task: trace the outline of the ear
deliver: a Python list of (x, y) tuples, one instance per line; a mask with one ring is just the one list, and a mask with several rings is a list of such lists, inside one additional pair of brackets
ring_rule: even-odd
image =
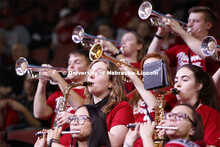
[(203, 85), (203, 83), (197, 83), (197, 85), (196, 86), (198, 91), (200, 91), (202, 89)]
[(210, 30), (213, 25), (211, 22), (207, 22), (206, 27), (207, 30)]
[(189, 134), (191, 136), (193, 136), (195, 134), (195, 130), (193, 129), (192, 128)]
[(138, 46), (137, 49), (138, 51), (142, 49), (143, 48), (143, 44), (140, 43), (136, 46)]

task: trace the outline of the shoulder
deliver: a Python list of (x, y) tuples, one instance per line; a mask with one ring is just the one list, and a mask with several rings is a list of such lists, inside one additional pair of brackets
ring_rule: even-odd
[(203, 104), (198, 108), (195, 110), (202, 116), (203, 120), (206, 119), (212, 119), (210, 118), (215, 119), (220, 118), (217, 116), (220, 116), (220, 113), (216, 110), (213, 108)]

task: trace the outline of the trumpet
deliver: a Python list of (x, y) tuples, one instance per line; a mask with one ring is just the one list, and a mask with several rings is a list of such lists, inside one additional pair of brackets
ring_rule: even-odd
[[(28, 64), (28, 62), (25, 57), (21, 57), (17, 59), (15, 65), (15, 70), (17, 75), (22, 76), (26, 74), (27, 72), (31, 78), (32, 79), (42, 79), (44, 78), (39, 75), (39, 71), (43, 69), (51, 69), (59, 71), (57, 72), (62, 72), (63, 75), (67, 75), (68, 71), (66, 68), (54, 67), (45, 67), (41, 66), (33, 65)], [(50, 80), (51, 84), (56, 84), (51, 81)]]
[(138, 69), (134, 67), (131, 65), (127, 64), (112, 57), (103, 53), (103, 48), (101, 44), (97, 43), (95, 44), (94, 44), (91, 48), (89, 52), (89, 57), (91, 61), (95, 61), (99, 59), (100, 58), (104, 58), (108, 59), (114, 63), (116, 65), (120, 67), (122, 65), (124, 65), (128, 67), (133, 71), (136, 73), (139, 73), (137, 72), (141, 73), (143, 71), (140, 69)]
[(153, 10), (152, 7), (151, 3), (147, 1), (143, 2), (140, 6), (138, 10), (138, 14), (140, 18), (144, 20), (151, 16), (152, 15), (156, 17), (151, 17), (150, 20), (152, 25), (155, 26), (160, 26), (166, 29), (167, 27), (163, 21), (162, 20), (163, 17), (177, 21), (186, 31), (187, 29), (187, 32), (190, 32), (190, 28), (188, 27), (187, 23), (184, 22), (180, 20), (176, 19), (172, 17), (167, 16), (163, 14)]
[[(61, 133), (62, 135), (67, 134), (77, 134), (81, 132), (82, 131), (62, 131)], [(35, 133), (35, 136), (42, 136), (43, 134), (43, 132), (39, 132)], [(46, 136), (48, 134), (46, 131)]]
[[(160, 126), (155, 126), (155, 129), (167, 129), (178, 130), (178, 127), (174, 127)], [(136, 124), (135, 123), (131, 123), (126, 126), (129, 128), (135, 128), (136, 126)]]
[(77, 43), (81, 43), (84, 46), (88, 46), (92, 47), (90, 46), (94, 45), (94, 40), (97, 39), (102, 40), (111, 41), (115, 46), (120, 48), (121, 44), (119, 41), (114, 40), (105, 38), (99, 37), (85, 33), (85, 32), (82, 26), (79, 25), (75, 27), (72, 33), (72, 38), (73, 42)]
[(201, 48), (201, 52), (206, 56), (212, 56), (213, 59), (217, 61), (220, 61), (220, 57), (218, 55), (217, 49), (215, 48), (220, 48), (219, 44), (218, 46), (217, 43), (216, 39), (212, 36), (206, 36), (202, 41)]

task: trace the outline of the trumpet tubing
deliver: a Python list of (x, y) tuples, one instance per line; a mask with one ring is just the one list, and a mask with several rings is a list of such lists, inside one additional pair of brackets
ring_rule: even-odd
[(95, 44), (91, 47), (91, 48), (89, 52), (89, 57), (91, 61), (95, 61), (99, 59), (99, 58), (103, 58), (108, 59), (114, 63), (116, 65), (120, 67), (122, 65), (124, 65), (128, 67), (133, 71), (136, 73), (138, 72), (140, 73), (143, 71), (141, 70), (136, 68), (131, 65), (127, 64), (112, 57), (103, 53), (103, 48), (101, 44), (97, 43)]
[(184, 22), (179, 20), (172, 17), (167, 16), (163, 14), (153, 10), (151, 3), (147, 1), (146, 1), (142, 3), (139, 8), (138, 13), (139, 17), (144, 20), (151, 16), (151, 15), (156, 16), (151, 18), (150, 17), (151, 24), (155, 26), (160, 26), (164, 28), (168, 28), (167, 27), (163, 21), (162, 20), (163, 16), (165, 18), (172, 19), (176, 21), (186, 30), (188, 31), (186, 32), (190, 32), (190, 28), (188, 27), (187, 23)]
[(116, 47), (120, 47), (121, 45), (122, 44), (118, 41), (110, 39), (99, 37), (85, 33), (85, 32), (82, 26), (79, 25), (75, 27), (72, 33), (72, 38), (73, 42), (77, 43), (81, 43), (83, 46), (87, 46), (92, 47), (90, 46), (94, 45), (95, 39), (102, 40), (111, 41)]
[(65, 75), (66, 74), (67, 76), (67, 72), (68, 72), (66, 68), (54, 67), (45, 67), (41, 66), (33, 65), (28, 64), (28, 61), (23, 57), (19, 57), (21, 58), (18, 58), (15, 64), (15, 70), (17, 74), (17, 75), (22, 76), (26, 74), (27, 73), (29, 74), (32, 79), (41, 79), (41, 76), (39, 74), (40, 71), (44, 69), (51, 69), (59, 71), (57, 72), (61, 72)]

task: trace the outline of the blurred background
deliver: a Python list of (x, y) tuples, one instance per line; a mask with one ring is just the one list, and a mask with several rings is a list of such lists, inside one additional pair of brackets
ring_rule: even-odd
[[(101, 34), (109, 39), (120, 40), (122, 35), (126, 32), (132, 30), (136, 31), (143, 36), (146, 42), (146, 52), (150, 43), (158, 27), (151, 26), (149, 19), (145, 20), (141, 20), (138, 15), (138, 8), (144, 0), (0, 0), (0, 112), (2, 111), (1, 106), (1, 100), (6, 99), (15, 100), (19, 102), (13, 104), (21, 107), (20, 103), (29, 110), (30, 113), (33, 114), (33, 101), (37, 82), (26, 78), (25, 76), (21, 77), (15, 73), (15, 61), (20, 57), (25, 57), (29, 64), (38, 65), (45, 63), (57, 67), (67, 67), (69, 53), (77, 48), (89, 48), (73, 42), (71, 37), (73, 29), (80, 24), (88, 34), (96, 35)], [(171, 14), (178, 19), (187, 22), (188, 14), (188, 9), (194, 6), (208, 6), (213, 10), (219, 19), (220, 12), (219, 8), (220, 4), (220, 0), (149, 0), (155, 11), (165, 14)], [(9, 139), (15, 139), (27, 142), (33, 144), (36, 140), (34, 133), (37, 129), (26, 129), (31, 126), (26, 126), (25, 122), (24, 118), (19, 118), (21, 115), (16, 111), (9, 109), (4, 109), (8, 114), (7, 122), (0, 117), (0, 147), (2, 145), (1, 140)], [(165, 50), (179, 42), (179, 37), (172, 34), (168, 34), (163, 38), (162, 49)], [(218, 19), (210, 34), (220, 41), (220, 23)], [(18, 120), (24, 120), (20, 122), (20, 126), (21, 132), (15, 132), (15, 134), (10, 134), (10, 129), (6, 134), (6, 128), (10, 125), (19, 124)], [(48, 97), (55, 89), (52, 85), (48, 85), (47, 93)], [(49, 127), (50, 121), (40, 121), (42, 128)], [(23, 131), (25, 126), (26, 131)], [(12, 101), (7, 103), (13, 103)]]

